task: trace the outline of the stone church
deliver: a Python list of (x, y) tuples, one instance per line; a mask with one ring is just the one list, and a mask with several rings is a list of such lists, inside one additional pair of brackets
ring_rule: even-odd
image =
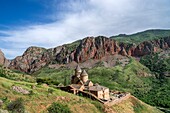
[[(89, 92), (94, 95), (98, 98), (102, 100), (109, 100), (110, 96), (109, 98), (109, 88), (102, 86), (98, 84), (93, 84), (93, 82), (92, 81), (88, 79), (88, 75), (86, 71), (84, 70), (82, 71), (80, 67), (79, 68), (79, 64), (75, 69), (75, 76), (74, 74), (71, 78), (71, 85), (68, 85), (71, 87), (76, 90), (73, 90), (76, 91), (77, 90)], [(75, 93), (77, 92), (73, 92)]]

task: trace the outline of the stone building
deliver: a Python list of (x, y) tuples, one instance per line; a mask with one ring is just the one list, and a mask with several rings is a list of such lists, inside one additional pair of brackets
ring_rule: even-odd
[(103, 86), (97, 85), (98, 86), (94, 85), (96, 86), (92, 86), (86, 89), (86, 87), (84, 90), (89, 92), (93, 94), (99, 98), (100, 99), (105, 100), (109, 100), (110, 99), (109, 92), (109, 88)]
[(109, 100), (110, 96), (109, 98), (109, 88), (96, 84), (94, 85), (92, 81), (91, 80), (90, 81), (87, 73), (84, 69), (83, 72), (80, 67), (78, 66), (80, 65), (78, 65), (75, 70), (75, 76), (74, 74), (71, 78), (71, 85), (69, 85), (69, 88), (71, 88), (71, 93), (73, 90), (74, 94), (76, 94), (76, 90), (84, 91), (89, 92), (94, 95), (98, 98), (102, 100)]

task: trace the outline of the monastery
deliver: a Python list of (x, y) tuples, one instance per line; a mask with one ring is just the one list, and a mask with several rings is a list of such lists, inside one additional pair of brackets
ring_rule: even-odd
[(70, 92), (74, 94), (77, 94), (82, 91), (83, 92), (88, 92), (88, 94), (96, 96), (98, 99), (103, 100), (108, 100), (110, 99), (109, 92), (109, 88), (102, 86), (98, 84), (93, 84), (93, 82), (92, 81), (88, 79), (88, 75), (86, 71), (84, 70), (82, 71), (80, 67), (79, 68), (79, 64), (75, 69), (75, 74), (71, 76), (71, 84), (65, 87), (59, 88), (68, 92)]

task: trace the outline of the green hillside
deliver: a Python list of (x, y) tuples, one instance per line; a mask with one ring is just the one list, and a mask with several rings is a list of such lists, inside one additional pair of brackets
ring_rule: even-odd
[[(47, 108), (54, 102), (58, 102), (60, 104), (67, 104), (71, 112), (72, 111), (74, 113), (78, 113), (77, 109), (85, 113), (86, 112), (91, 112), (98, 113), (103, 112), (95, 106), (99, 105), (97, 106), (102, 106), (100, 103), (91, 101), (91, 100), (71, 94), (55, 89), (51, 87), (41, 85), (37, 85), (32, 83), (22, 82), (17, 82), (3, 78), (0, 77), (0, 99), (4, 101), (4, 105), (0, 108), (3, 109), (7, 109), (7, 104), (8, 106), (10, 102), (17, 99), (17, 98), (21, 98), (24, 100), (24, 104), (26, 111), (32, 113), (36, 112), (37, 113), (47, 112)], [(11, 90), (12, 85), (19, 86), (32, 92), (32, 93), (28, 95), (24, 95)], [(35, 85), (35, 88), (33, 89), (32, 90), (31, 86)], [(50, 90), (52, 90), (52, 94), (51, 92)]]
[(29, 75), (19, 71), (15, 70), (13, 70), (7, 69), (2, 66), (0, 66), (0, 77), (2, 77), (12, 80), (20, 81), (24, 81), (34, 83), (36, 82), (36, 78), (33, 77)]
[[(150, 70), (138, 62), (131, 58), (130, 63), (125, 66), (124, 67), (118, 64), (117, 66), (111, 68), (101, 67), (95, 67), (91, 69), (86, 69), (89, 75), (89, 77), (94, 83), (98, 83), (108, 87), (112, 89), (117, 90), (128, 91), (133, 92), (133, 88), (148, 88), (148, 90), (151, 83), (150, 79), (154, 79), (154, 78), (151, 73)], [(70, 78), (74, 73), (74, 69), (69, 69), (69, 70), (65, 68), (54, 69), (46, 67), (38, 71), (33, 74), (36, 78), (37, 77), (38, 82), (41, 83), (53, 84), (57, 85), (61, 83), (66, 85), (69, 84), (70, 84)]]
[[(170, 108), (170, 98), (168, 94), (170, 94), (170, 86), (170, 79), (168, 78), (165, 80), (159, 79), (155, 77), (155, 73), (151, 72), (148, 68), (144, 66), (140, 63), (132, 58), (131, 57), (129, 64), (125, 65), (124, 67), (118, 64), (117, 66), (111, 68), (101, 67), (95, 67), (91, 69), (85, 69), (88, 71), (89, 77), (94, 83), (98, 83), (108, 87), (112, 90), (116, 90), (128, 92), (132, 93), (133, 95), (147, 103), (154, 106), (157, 106), (165, 108)], [(70, 83), (70, 77), (73, 73), (74, 75), (74, 70), (69, 70), (64, 68), (58, 69), (51, 69), (47, 67), (40, 70), (37, 72), (33, 74), (38, 77), (39, 83), (44, 82), (48, 84), (52, 84), (53, 82), (51, 81), (57, 81), (56, 86), (60, 83), (65, 84), (65, 85)]]
[(138, 44), (144, 41), (152, 40), (154, 39), (158, 39), (163, 37), (167, 37), (170, 36), (170, 30), (148, 30), (141, 32), (130, 35), (121, 34), (117, 36), (115, 36), (109, 37), (116, 40), (120, 42), (128, 43), (129, 44), (134, 44), (132, 43)]
[[(57, 112), (66, 113), (88, 113), (86, 112), (93, 113), (110, 113), (110, 110), (117, 113), (122, 113), (127, 111), (133, 113), (138, 113), (139, 111), (143, 113), (147, 112), (152, 113), (161, 113), (161, 111), (142, 102), (132, 96), (125, 100), (120, 103), (116, 104), (113, 106), (105, 106), (102, 104), (98, 102), (90, 100), (90, 99), (78, 96), (59, 90), (47, 85), (43, 84), (38, 85), (37, 83), (33, 83), (22, 81), (10, 80), (3, 77), (0, 77), (0, 101), (1, 99), (0, 108), (0, 112), (4, 112), (7, 113), (7, 109), (10, 113), (25, 113), (24, 111), (31, 113), (48, 113), (49, 110), (49, 113), (55, 109), (60, 110)], [(29, 94), (25, 94), (18, 92), (12, 88), (15, 87), (13, 86), (22, 88), (30, 92)], [(3, 74), (1, 73), (0, 73), (1, 76)]]

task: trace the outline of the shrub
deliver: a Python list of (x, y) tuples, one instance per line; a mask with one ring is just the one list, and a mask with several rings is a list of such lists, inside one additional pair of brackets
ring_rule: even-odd
[(48, 91), (48, 93), (52, 94), (54, 91), (52, 88), (49, 88)]
[(45, 83), (49, 85), (53, 84), (54, 85), (58, 85), (59, 83), (59, 82), (52, 78), (37, 78), (36, 82), (39, 84), (41, 84)]
[(60, 103), (54, 102), (55, 103), (51, 103), (53, 104), (48, 108), (47, 109), (49, 113), (71, 113), (71, 112), (68, 106)]
[(20, 98), (16, 99), (15, 101), (13, 101), (7, 105), (7, 109), (13, 113), (25, 113), (25, 109), (24, 105), (23, 100), (22, 98)]

